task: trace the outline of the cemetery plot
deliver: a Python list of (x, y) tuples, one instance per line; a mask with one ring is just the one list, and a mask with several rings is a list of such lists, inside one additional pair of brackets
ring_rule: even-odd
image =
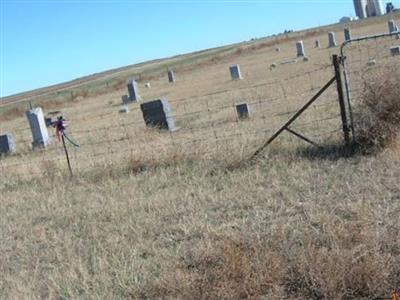
[[(232, 157), (249, 155), (284, 123), (334, 75), (332, 64), (332, 54), (339, 53), (340, 47), (329, 48), (328, 30), (308, 36), (294, 36), (287, 40), (283, 39), (278, 43), (260, 47), (235, 48), (227, 56), (211, 55), (199, 64), (186, 63), (179, 66), (168, 64), (171, 70), (179, 72), (179, 80), (171, 84), (169, 76), (166, 81), (165, 65), (161, 66), (159, 75), (151, 78), (151, 87), (142, 89), (139, 97), (138, 89), (150, 81), (134, 81), (138, 76), (126, 74), (120, 89), (85, 99), (62, 108), (62, 114), (71, 121), (70, 134), (82, 144), (80, 150), (69, 148), (73, 169), (84, 172), (94, 167), (112, 164), (123, 164), (129, 159), (165, 160), (169, 157), (185, 157), (192, 156), (198, 159), (217, 159), (222, 151), (229, 151)], [(65, 158), (61, 145), (55, 141), (53, 127), (48, 128), (48, 140), (54, 140), (45, 150), (38, 149), (32, 153), (32, 132), (25, 116), (2, 124), (2, 133), (12, 133), (18, 154), (0, 160), (0, 168), (4, 174), (17, 174), (28, 177), (45, 174), (50, 170), (61, 171), (66, 170)], [(398, 39), (393, 38), (349, 45), (346, 63), (349, 77), (350, 93), (354, 102), (360, 95), (364, 74), (392, 65), (396, 66), (400, 56), (392, 53), (399, 44)], [(343, 139), (336, 88), (332, 85), (323, 96), (292, 125), (292, 129), (305, 135), (317, 143)], [(179, 130), (173, 132), (146, 126), (141, 105), (164, 97), (168, 99), (170, 117)], [(353, 37), (388, 31), (388, 22), (377, 25), (351, 27), (351, 33)], [(239, 122), (237, 107), (240, 103), (246, 103), (250, 118)], [(329, 31), (337, 33), (337, 45), (345, 41), (344, 27), (338, 26)], [(300, 51), (304, 56), (298, 57), (297, 41), (302, 41)], [(232, 80), (230, 66), (234, 66), (234, 77), (242, 80)], [(140, 104), (130, 99), (142, 99)], [(132, 78), (126, 87), (125, 81)]]

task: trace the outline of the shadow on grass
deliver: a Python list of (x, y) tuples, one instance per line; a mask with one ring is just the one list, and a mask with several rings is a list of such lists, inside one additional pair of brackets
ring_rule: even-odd
[(334, 144), (324, 145), (323, 147), (319, 148), (311, 146), (307, 146), (301, 147), (296, 150), (296, 154), (304, 158), (312, 160), (328, 160), (333, 161), (345, 158), (352, 158), (360, 156), (365, 156), (373, 154), (378, 150), (370, 148), (361, 146), (360, 144), (355, 143), (347, 146), (339, 144)]

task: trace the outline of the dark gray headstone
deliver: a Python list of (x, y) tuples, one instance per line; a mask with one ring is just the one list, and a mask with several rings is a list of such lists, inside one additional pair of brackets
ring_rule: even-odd
[(162, 129), (166, 129), (172, 131), (176, 130), (175, 125), (174, 120), (173, 120), (168, 101), (164, 96), (162, 98), (141, 104), (141, 109), (145, 123), (148, 126), (156, 127)]
[(391, 46), (390, 51), (393, 56), (397, 55), (400, 55), (400, 46), (394, 46), (396, 47), (392, 47)]
[(133, 79), (129, 79), (128, 82), (127, 86), (128, 88), (128, 100), (132, 102), (138, 102), (140, 99), (137, 82)]
[(246, 103), (241, 103), (236, 105), (236, 109), (237, 115), (239, 119), (245, 119), (250, 117), (250, 113), (248, 104)]
[(230, 69), (231, 79), (234, 80), (238, 80), (242, 79), (242, 78), (239, 65), (232, 65), (231, 67), (230, 65)]
[(297, 57), (301, 57), (305, 56), (304, 44), (303, 41), (299, 41), (297, 42), (296, 43)]
[(336, 47), (337, 43), (336, 45), (335, 33), (333, 32), (329, 32), (328, 35), (328, 47)]
[(345, 28), (344, 31), (344, 37), (345, 41), (347, 41), (351, 40), (351, 32), (349, 28)]
[(13, 138), (11, 134), (7, 134), (3, 135), (0, 135), (0, 154), (11, 154), (16, 152), (15, 144)]
[(34, 108), (26, 112), (26, 115), (28, 119), (32, 134), (33, 141), (32, 144), (33, 149), (37, 148), (38, 147), (44, 147), (44, 148), (48, 146), (50, 140), (42, 110), (41, 108)]
[(167, 76), (168, 74), (168, 79), (169, 83), (174, 83), (175, 81), (175, 75), (173, 70), (172, 69), (168, 69)]

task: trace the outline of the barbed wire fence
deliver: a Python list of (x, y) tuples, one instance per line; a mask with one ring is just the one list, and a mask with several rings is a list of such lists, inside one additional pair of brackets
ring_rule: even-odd
[[(139, 105), (131, 106), (129, 114), (123, 115), (113, 111), (85, 118), (85, 121), (91, 126), (71, 130), (71, 135), (81, 143), (81, 149), (70, 149), (73, 168), (79, 172), (95, 167), (105, 167), (122, 161), (131, 160), (139, 164), (142, 159), (149, 161), (195, 156), (204, 158), (217, 159), (222, 153), (229, 156), (234, 148), (247, 158), (269, 137), (325, 85), (336, 74), (332, 63), (314, 64), (300, 60), (297, 64), (307, 64), (308, 72), (301, 68), (296, 72), (290, 72), (290, 65), (284, 66), (290, 75), (274, 80), (274, 70), (271, 71), (270, 79), (251, 85), (219, 90), (190, 97), (171, 99), (169, 102), (178, 131), (166, 132), (150, 128), (146, 128)], [(323, 144), (329, 140), (342, 140), (343, 128), (336, 87), (332, 85), (291, 125), (290, 129), (301, 134), (317, 144)], [(37, 176), (53, 172), (67, 172), (67, 167), (62, 146), (54, 145), (46, 149), (34, 151), (11, 160), (0, 160), (0, 167), (3, 174), (11, 173), (23, 177)], [(250, 108), (251, 117), (241, 121), (236, 114), (236, 104), (246, 102)], [(31, 139), (17, 139), (16, 143), (30, 145)], [(29, 131), (29, 128), (20, 128), (21, 132)]]

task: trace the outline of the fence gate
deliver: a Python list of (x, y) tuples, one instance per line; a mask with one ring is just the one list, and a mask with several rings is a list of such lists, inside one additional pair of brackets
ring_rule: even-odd
[(343, 69), (342, 76), (344, 83), (346, 101), (346, 116), (352, 136), (353, 142), (357, 140), (357, 106), (360, 104), (365, 92), (365, 88), (368, 82), (373, 82), (385, 76), (391, 76), (395, 71), (400, 69), (400, 32), (396, 32), (389, 34), (385, 34), (363, 37), (350, 40), (342, 44), (341, 49), (341, 61)]
[[(330, 132), (332, 133), (340, 131), (337, 124), (341, 123), (341, 129), (343, 133), (345, 146), (350, 144), (350, 132), (351, 124), (348, 109), (346, 106), (345, 97), (345, 86), (346, 81), (342, 79), (343, 67), (343, 59), (337, 55), (332, 55), (332, 61), (334, 72), (333, 76), (313, 97), (294, 113), (294, 115), (286, 122), (262, 145), (257, 150), (249, 159), (253, 160), (268, 146), (279, 136), (284, 132), (290, 133), (308, 143), (320, 148), (324, 148), (323, 147), (309, 138), (303, 133), (294, 130), (292, 127), (305, 112), (311, 108), (320, 106), (317, 103), (323, 95), (327, 96), (329, 105), (323, 105), (324, 109), (328, 112), (329, 118), (322, 119), (327, 127), (334, 130)], [(328, 89), (336, 83), (337, 94), (327, 93)], [(314, 129), (320, 129), (320, 124), (313, 124)], [(333, 119), (335, 123), (331, 123)]]

